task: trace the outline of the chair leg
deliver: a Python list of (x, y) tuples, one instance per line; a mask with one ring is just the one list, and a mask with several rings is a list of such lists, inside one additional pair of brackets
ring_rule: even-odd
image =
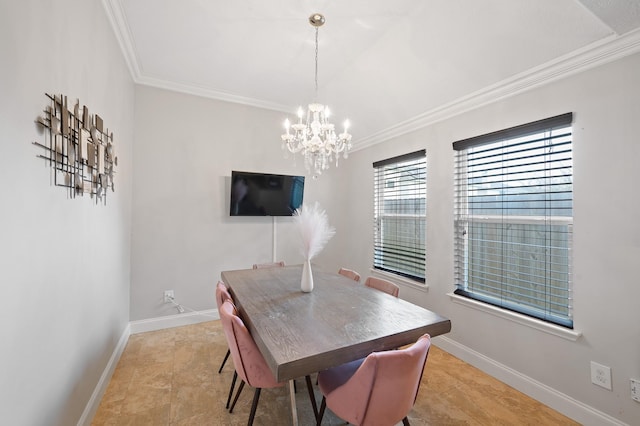
[(319, 412), (317, 418), (317, 426), (320, 426), (324, 413), (326, 406), (326, 398), (323, 396), (321, 403), (320, 411)]
[(259, 400), (261, 389), (262, 388), (256, 388), (254, 394), (254, 396), (251, 408), (250, 416), (248, 422), (248, 426), (252, 426), (256, 411), (257, 405)]
[(311, 403), (313, 410), (314, 415), (317, 421), (318, 414), (316, 401), (312, 383), (310, 375), (305, 376), (305, 377)]
[(225, 409), (229, 409), (229, 404), (230, 404), (233, 392), (237, 378), (237, 371), (234, 370), (234, 373), (232, 381), (230, 388), (228, 397)]
[(230, 355), (230, 350), (228, 349), (220, 367), (218, 373), (220, 374), (227, 360)]
[(402, 421), (403, 421), (403, 425), (406, 426), (410, 426), (410, 424), (407, 417), (405, 416)]
[(241, 392), (242, 392), (245, 383), (242, 379), (238, 389), (238, 390), (232, 404), (230, 409), (229, 412), (232, 413), (233, 409), (234, 408), (237, 401)]

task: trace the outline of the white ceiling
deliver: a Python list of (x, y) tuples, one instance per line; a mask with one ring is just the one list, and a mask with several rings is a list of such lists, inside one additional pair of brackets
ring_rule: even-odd
[(103, 0), (104, 5), (121, 45), (134, 79), (138, 83), (281, 111), (284, 118), (295, 113), (298, 106), (314, 100), (314, 29), (307, 21), (309, 15), (318, 11), (326, 16), (326, 23), (319, 31), (319, 101), (330, 105), (337, 125), (345, 118), (350, 118), (356, 148), (368, 145), (491, 101), (640, 50), (640, 0), (348, 0), (331, 2), (327, 0)]

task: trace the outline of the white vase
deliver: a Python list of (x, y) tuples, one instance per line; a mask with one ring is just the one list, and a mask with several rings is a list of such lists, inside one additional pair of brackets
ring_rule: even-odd
[(303, 269), (301, 281), (301, 292), (311, 292), (313, 289), (313, 276), (311, 268), (310, 260), (306, 260), (303, 265)]

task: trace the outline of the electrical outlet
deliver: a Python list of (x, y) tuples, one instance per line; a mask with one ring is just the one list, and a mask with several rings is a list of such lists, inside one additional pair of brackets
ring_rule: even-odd
[(602, 387), (609, 390), (612, 390), (611, 377), (611, 371), (610, 367), (599, 364), (595, 362), (591, 361), (591, 379), (592, 383)]
[(174, 291), (172, 290), (165, 290), (164, 293), (164, 303), (171, 303), (171, 302), (174, 298)]
[(632, 379), (634, 378), (630, 379), (631, 387), (631, 398), (636, 401), (640, 403), (640, 380), (638, 379)]

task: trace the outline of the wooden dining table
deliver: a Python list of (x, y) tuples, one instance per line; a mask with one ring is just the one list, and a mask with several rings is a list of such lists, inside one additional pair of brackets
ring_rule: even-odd
[(229, 289), (240, 314), (276, 379), (280, 382), (289, 381), (293, 424), (297, 425), (297, 412), (295, 402), (294, 379), (365, 357), (372, 352), (390, 350), (414, 342), (425, 333), (433, 337), (450, 331), (451, 325), (448, 319), (426, 309), (401, 299), (371, 288), (331, 271), (326, 271), (314, 265), (313, 269), (314, 287), (312, 292), (305, 293), (300, 290), (302, 265), (282, 267), (225, 271), (221, 273), (221, 278)]

